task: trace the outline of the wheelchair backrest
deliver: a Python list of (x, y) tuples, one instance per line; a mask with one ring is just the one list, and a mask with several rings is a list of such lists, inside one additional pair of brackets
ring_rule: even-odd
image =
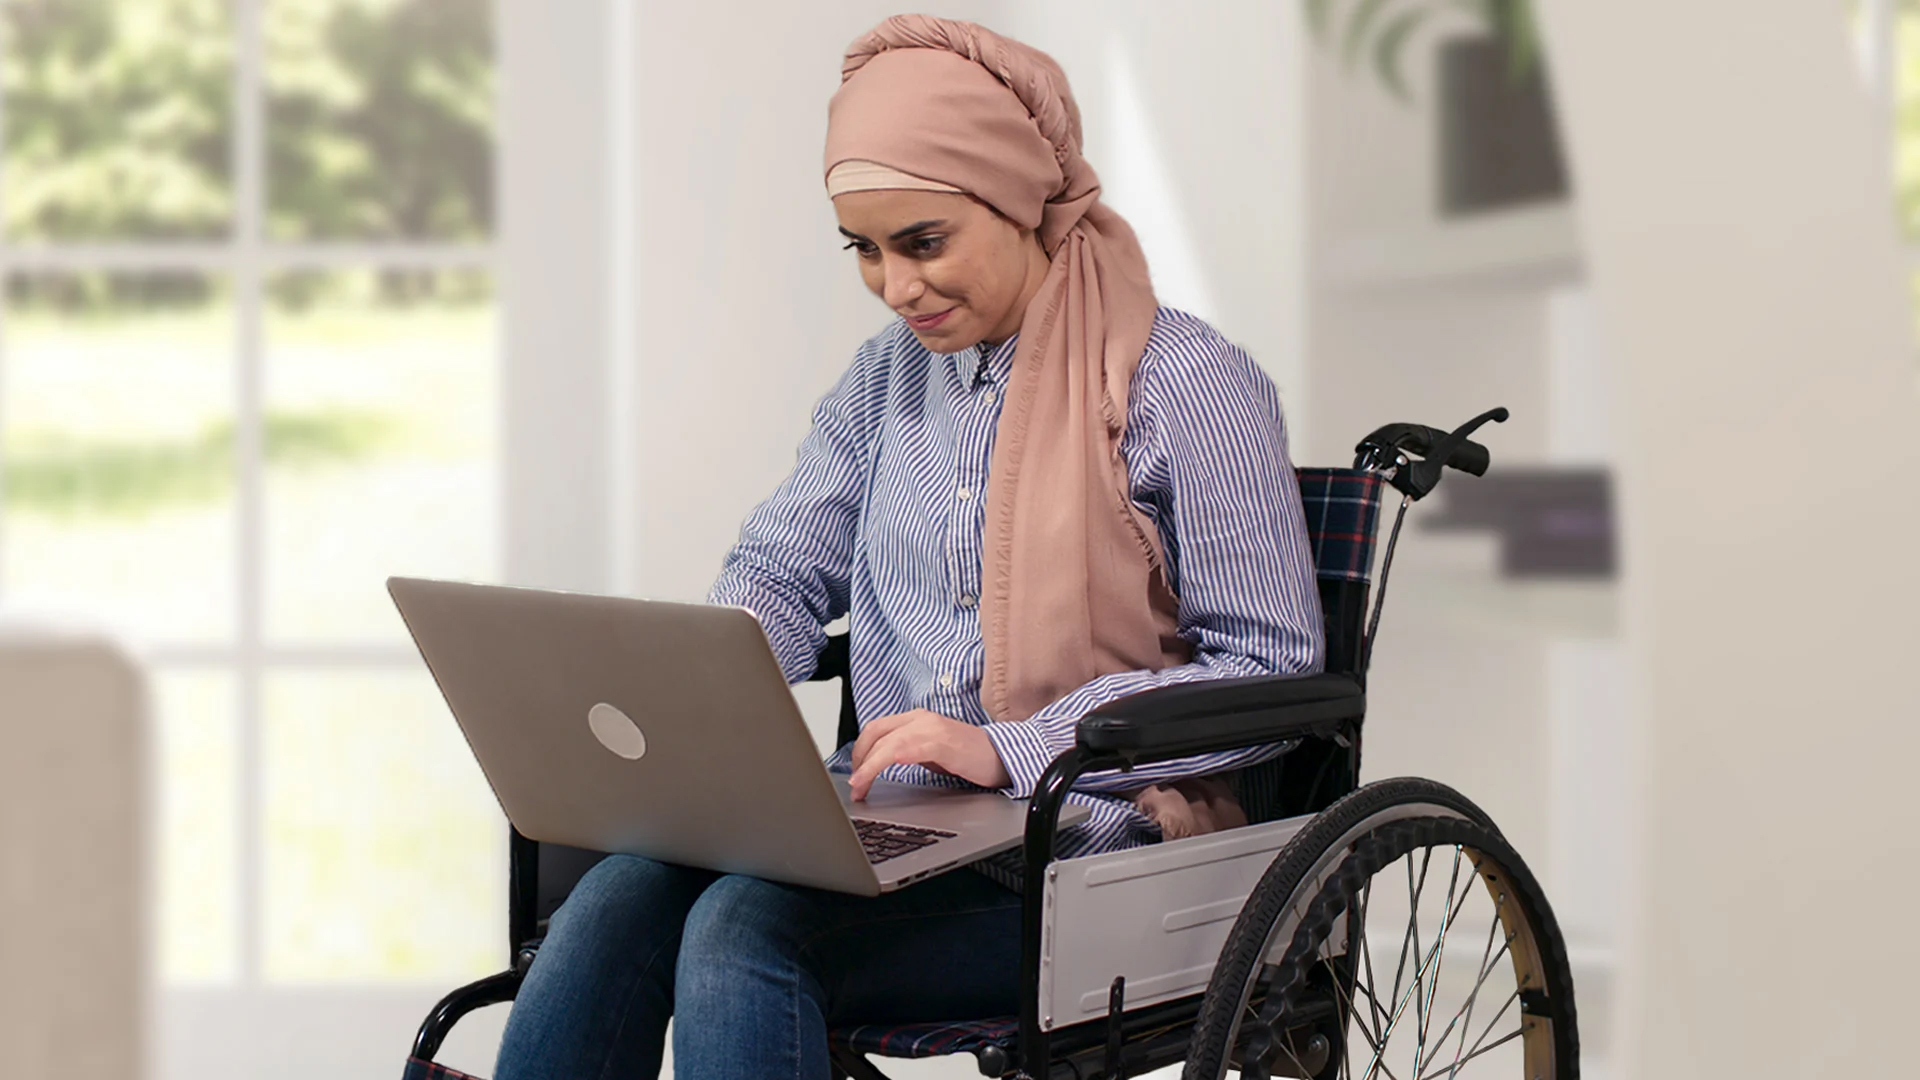
[(1362, 676), (1365, 621), (1383, 481), (1378, 473), (1352, 469), (1304, 468), (1297, 470), (1308, 535), (1311, 544), (1322, 605), (1327, 648), (1326, 671)]

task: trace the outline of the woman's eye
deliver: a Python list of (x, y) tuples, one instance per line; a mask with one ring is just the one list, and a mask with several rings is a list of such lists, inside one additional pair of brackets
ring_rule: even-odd
[(941, 236), (922, 236), (914, 238), (911, 242), (911, 250), (917, 255), (930, 255), (938, 253), (943, 247), (945, 238)]
[(854, 249), (860, 258), (870, 258), (878, 254), (878, 248), (873, 244), (855, 240), (844, 245), (843, 249)]

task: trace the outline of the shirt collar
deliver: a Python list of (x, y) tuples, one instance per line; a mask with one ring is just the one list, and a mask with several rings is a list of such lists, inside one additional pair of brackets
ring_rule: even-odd
[(989, 350), (979, 346), (967, 349), (953, 355), (957, 373), (963, 386), (971, 387), (978, 383), (997, 385), (1004, 383), (1018, 339), (1017, 334)]

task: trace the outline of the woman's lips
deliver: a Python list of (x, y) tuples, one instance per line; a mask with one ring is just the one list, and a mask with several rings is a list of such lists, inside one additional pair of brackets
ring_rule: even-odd
[(907, 320), (911, 328), (916, 331), (923, 331), (931, 329), (942, 323), (955, 309), (950, 309), (937, 314), (921, 316), (908, 316)]

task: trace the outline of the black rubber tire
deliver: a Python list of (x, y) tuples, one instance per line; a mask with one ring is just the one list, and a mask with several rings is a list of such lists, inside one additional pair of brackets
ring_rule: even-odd
[(1522, 1005), (1525, 1014), (1550, 1019), (1554, 1080), (1578, 1080), (1578, 1044), (1573, 985), (1563, 940), (1545, 897), (1529, 870), (1483, 811), (1453, 789), (1422, 778), (1395, 778), (1363, 786), (1315, 817), (1278, 855), (1251, 894), (1224, 946), (1194, 1028), (1183, 1080), (1219, 1080), (1228, 1070), (1237, 1023), (1280, 929), (1289, 934), (1289, 942), (1268, 986), (1269, 1001), (1277, 993), (1282, 1014), (1299, 1002), (1322, 944), (1358, 892), (1378, 871), (1409, 852), (1438, 844), (1460, 844), (1478, 851), (1504, 873), (1536, 946), (1545, 990)]

